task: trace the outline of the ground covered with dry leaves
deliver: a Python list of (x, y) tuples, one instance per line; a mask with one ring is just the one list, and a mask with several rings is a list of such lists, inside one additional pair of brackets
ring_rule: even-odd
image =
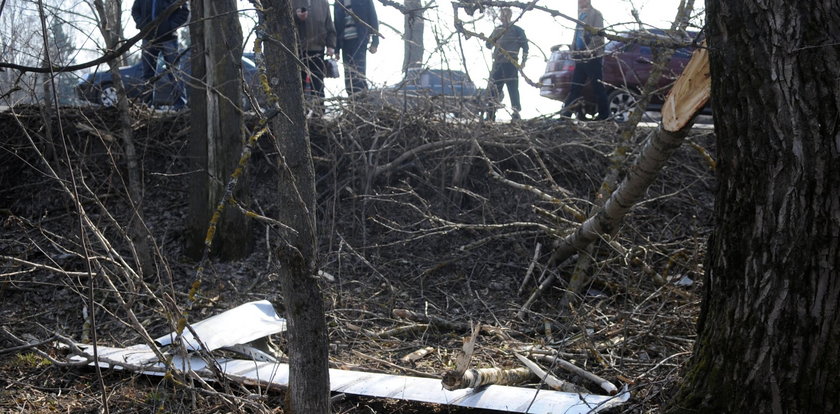
[[(338, 368), (438, 377), (451, 368), (472, 323), (482, 323), (472, 367), (518, 367), (514, 352), (530, 347), (548, 350), (619, 385), (628, 384), (633, 396), (617, 413), (655, 412), (668, 398), (692, 347), (713, 205), (713, 135), (707, 130), (693, 132), (613, 238), (559, 266), (546, 266), (553, 241), (573, 231), (580, 219), (568, 211), (590, 212), (619, 139), (617, 123), (575, 123), (546, 117), (513, 123), (492, 123), (449, 118), (440, 114), (345, 106), (334, 119), (312, 121), (310, 129), (318, 192), (319, 266), (334, 279), (321, 281), (326, 302), (332, 364)], [(54, 139), (45, 139), (47, 129), (38, 108), (20, 108), (0, 114), (0, 260), (0, 412), (99, 412), (102, 402), (99, 379), (91, 368), (59, 366), (34, 350), (64, 361), (65, 351), (54, 345), (59, 338), (90, 341), (86, 319), (89, 288), (77, 216), (68, 197), (47, 167), (66, 179), (69, 156), (86, 213), (117, 250), (130, 257), (123, 230), (130, 218), (125, 189), (126, 168), (116, 112), (99, 108), (67, 109), (51, 122)], [(186, 306), (189, 288), (196, 276), (196, 264), (183, 255), (189, 169), (187, 159), (188, 117), (140, 112), (132, 114), (144, 181), (143, 215), (157, 247), (157, 271), (140, 282), (114, 276), (117, 290), (152, 337), (172, 331), (171, 314), (155, 298), (167, 296)], [(226, 384), (211, 390), (188, 388), (167, 380), (105, 369), (102, 379), (111, 412), (282, 412), (283, 393)], [(282, 304), (270, 228), (260, 223), (253, 228), (254, 254), (238, 262), (211, 262), (191, 317), (195, 321), (248, 301), (266, 299)], [(97, 280), (94, 289), (97, 340), (103, 345), (126, 346), (142, 342), (112, 288)], [(261, 139), (246, 173), (254, 210), (270, 218), (279, 207), (274, 202), (277, 155), (270, 139)], [(335, 413), (471, 413), (480, 411), (347, 396), (335, 399)], [(582, 256), (592, 260), (582, 269), (594, 278), (569, 306), (560, 307), (570, 275)], [(516, 316), (541, 279), (554, 275), (557, 279), (521, 317)], [(651, 129), (639, 128), (629, 143), (629, 163)], [(405, 354), (431, 346), (429, 355), (413, 363), (400, 362)], [(598, 386), (557, 370), (556, 375), (598, 393)], [(113, 260), (95, 240), (88, 245), (89, 253)], [(423, 316), (411, 319), (399, 318), (401, 308)]]

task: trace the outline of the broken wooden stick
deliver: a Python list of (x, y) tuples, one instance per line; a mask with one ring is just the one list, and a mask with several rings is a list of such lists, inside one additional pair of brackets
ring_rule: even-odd
[(421, 359), (429, 354), (434, 351), (434, 348), (429, 346), (430, 347), (425, 347), (412, 352), (400, 358), (400, 361), (404, 363), (410, 363), (412, 364)]
[(544, 383), (555, 390), (574, 393), (587, 393), (588, 391), (584, 388), (567, 381), (562, 380), (552, 375), (541, 368), (538, 364), (519, 354), (515, 353), (514, 355), (535, 375)]
[(574, 374), (591, 381), (597, 384), (610, 395), (614, 395), (618, 393), (618, 388), (610, 382), (569, 362), (557, 357), (549, 355), (541, 355), (539, 358), (554, 365), (556, 365)]

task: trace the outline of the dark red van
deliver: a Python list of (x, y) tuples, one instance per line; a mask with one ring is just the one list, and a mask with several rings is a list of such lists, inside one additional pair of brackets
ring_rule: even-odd
[[(610, 110), (615, 120), (624, 122), (635, 105), (640, 92), (646, 83), (652, 70), (654, 57), (651, 47), (632, 42), (611, 41), (606, 44), (603, 62), (603, 81), (607, 91)], [(540, 79), (540, 96), (563, 101), (570, 92), (572, 76), (576, 64), (569, 49), (559, 45), (551, 48), (552, 54), (547, 64), (545, 72)], [(655, 111), (659, 110), (672, 84), (681, 73), (691, 57), (692, 48), (680, 48), (675, 51), (665, 70), (646, 110)], [(579, 119), (596, 114), (597, 110), (591, 86), (588, 82), (583, 89), (584, 103), (576, 112)], [(623, 34), (628, 38), (634, 38), (635, 33), (630, 32)], [(654, 31), (653, 35), (666, 36), (663, 31)], [(696, 33), (689, 33), (689, 36), (696, 36)]]

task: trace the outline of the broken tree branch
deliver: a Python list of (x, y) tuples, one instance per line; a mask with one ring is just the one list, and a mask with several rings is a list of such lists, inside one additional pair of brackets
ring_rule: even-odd
[[(639, 157), (620, 185), (611, 195), (601, 210), (595, 215), (586, 220), (574, 233), (556, 242), (555, 249), (548, 264), (561, 264), (578, 252), (584, 249), (600, 237), (610, 236), (616, 233), (624, 217), (631, 208), (643, 198), (645, 193), (672, 155), (681, 145), (693, 125), (694, 116), (700, 109), (696, 109), (690, 117), (680, 116), (678, 122), (671, 123), (667, 128), (663, 125), (649, 135)], [(694, 53), (689, 65), (695, 68), (690, 72), (684, 72), (677, 81), (675, 89), (695, 88), (704, 89), (711, 85), (697, 80), (697, 73), (702, 73), (702, 68), (708, 69), (708, 54), (702, 49)], [(687, 105), (696, 108), (700, 99), (707, 95), (701, 90), (694, 93), (684, 92), (669, 95), (665, 103), (665, 107), (681, 108)], [(536, 290), (517, 313), (522, 318), (541, 290)], [(553, 275), (545, 280), (553, 279)]]
[(610, 382), (569, 362), (557, 357), (549, 355), (541, 355), (539, 358), (545, 361), (558, 366), (574, 374), (598, 384), (602, 389), (611, 395), (617, 394), (618, 388)]

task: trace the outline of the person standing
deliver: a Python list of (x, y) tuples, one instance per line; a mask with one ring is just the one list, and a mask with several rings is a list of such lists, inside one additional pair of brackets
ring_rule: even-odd
[[(516, 65), (520, 48), (523, 54), (519, 67), (524, 67), (526, 63), (529, 49), (527, 38), (523, 29), (516, 25), (511, 24), (512, 12), (510, 8), (503, 8), (500, 13), (501, 25), (496, 27), (486, 43), (486, 48), (494, 48), (492, 69), (490, 74), (491, 94), (492, 100), (496, 101), (504, 86), (506, 86), (513, 111), (512, 118), (519, 119), (521, 107), (518, 86), (518, 69)], [(495, 113), (496, 109), (495, 105), (488, 110), (487, 116), (488, 120), (495, 120)]]
[(305, 86), (307, 77), (309, 78), (312, 92), (317, 98), (316, 109), (316, 114), (324, 114), (324, 81), (326, 69), (324, 51), (329, 56), (335, 55), (336, 41), (336, 31), (327, 0), (311, 0), (304, 19), (303, 39), (301, 41), (301, 57), (306, 68), (302, 73), (302, 78)]
[(336, 52), (341, 54), (345, 69), (345, 84), (348, 94), (352, 95), (367, 89), (366, 72), (366, 54), (370, 43), (369, 53), (376, 54), (379, 43), (379, 25), (377, 15), (372, 0), (335, 0), (334, 11), (336, 35)]
[[(162, 55), (169, 77), (173, 84), (173, 108), (177, 110), (185, 107), (187, 102), (184, 84), (178, 80), (174, 74), (178, 56), (178, 39), (176, 30), (188, 22), (190, 14), (188, 2), (184, 2), (166, 18), (155, 27), (150, 29), (142, 41), (142, 78), (147, 82), (155, 76), (158, 57)], [(132, 6), (132, 17), (140, 31), (146, 28), (178, 0), (135, 0)], [(151, 107), (154, 103), (154, 93), (148, 93), (145, 99)]]
[[(579, 20), (575, 32), (572, 45), (572, 55), (577, 61), (572, 78), (572, 84), (569, 95), (564, 102), (564, 108), (567, 108), (582, 96), (582, 88), (588, 79), (591, 83), (595, 94), (598, 111), (597, 119), (604, 120), (610, 116), (609, 106), (605, 88), (601, 81), (603, 76), (602, 58), (601, 53), (604, 46), (604, 37), (592, 32), (603, 29), (603, 18), (601, 12), (591, 6), (591, 0), (578, 0)], [(560, 114), (564, 116), (571, 116), (571, 111), (566, 109)]]

